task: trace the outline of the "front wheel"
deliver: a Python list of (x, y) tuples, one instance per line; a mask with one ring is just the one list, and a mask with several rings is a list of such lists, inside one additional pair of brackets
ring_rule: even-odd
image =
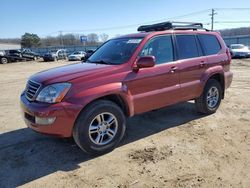
[(8, 59), (4, 57), (2, 57), (1, 60), (1, 64), (7, 64), (8, 63)]
[(120, 108), (114, 103), (110, 101), (104, 100), (99, 100), (94, 102), (88, 106), (81, 112), (75, 124), (73, 131), (73, 137), (76, 143), (81, 149), (90, 154), (95, 155), (106, 153), (113, 150), (119, 143), (123, 137), (126, 129), (125, 122), (125, 118), (124, 114)]
[(209, 79), (211, 80), (208, 80), (203, 92), (201, 96), (195, 100), (196, 107), (197, 111), (203, 114), (210, 114), (215, 113), (219, 106), (221, 102), (222, 96), (222, 89), (220, 84), (217, 80), (213, 79)]

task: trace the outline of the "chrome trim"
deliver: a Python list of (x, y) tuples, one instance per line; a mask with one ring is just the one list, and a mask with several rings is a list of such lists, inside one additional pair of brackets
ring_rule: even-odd
[(27, 84), (26, 85), (25, 94), (26, 98), (30, 101), (34, 101), (41, 87), (41, 84), (32, 80), (28, 80)]

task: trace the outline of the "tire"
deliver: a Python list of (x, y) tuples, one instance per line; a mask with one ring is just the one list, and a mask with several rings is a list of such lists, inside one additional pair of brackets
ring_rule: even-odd
[[(104, 100), (99, 100), (94, 102), (89, 105), (82, 111), (77, 119), (73, 129), (73, 137), (77, 145), (84, 151), (91, 155), (100, 155), (112, 151), (119, 143), (123, 137), (126, 129), (126, 119), (123, 112), (118, 105), (110, 101)], [(109, 124), (109, 120), (111, 123)]]
[(1, 64), (7, 64), (8, 63), (8, 59), (4, 57), (2, 57), (1, 60)]
[(222, 96), (222, 89), (220, 84), (217, 80), (213, 79), (209, 79), (206, 84), (202, 94), (199, 98), (195, 99), (196, 108), (199, 113), (206, 114), (208, 115), (216, 112), (221, 102)]

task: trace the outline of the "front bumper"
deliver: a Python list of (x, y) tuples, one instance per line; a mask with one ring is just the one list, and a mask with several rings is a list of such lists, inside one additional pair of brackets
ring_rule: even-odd
[(250, 52), (233, 52), (233, 55), (231, 55), (235, 58), (239, 58), (242, 57), (242, 58), (246, 57), (250, 57)]
[(54, 61), (55, 59), (55, 57), (51, 56), (44, 56), (43, 59), (45, 61)]
[(73, 57), (69, 56), (68, 59), (70, 61), (80, 61), (82, 59), (79, 57)]
[[(24, 120), (27, 126), (37, 132), (56, 136), (61, 137), (71, 137), (72, 135), (72, 130), (76, 119), (78, 115), (82, 108), (81, 106), (64, 102), (53, 104), (47, 104), (35, 102), (31, 102), (27, 100), (24, 94), (22, 94), (20, 98), (20, 103)], [(35, 119), (35, 117), (44, 118), (51, 118), (55, 117), (55, 121), (52, 123), (48, 125), (42, 125), (36, 124)]]

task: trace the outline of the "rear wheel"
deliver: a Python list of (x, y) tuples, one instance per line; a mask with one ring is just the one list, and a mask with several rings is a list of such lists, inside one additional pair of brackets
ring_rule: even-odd
[(81, 149), (90, 154), (95, 155), (102, 154), (113, 150), (119, 143), (123, 137), (126, 129), (125, 122), (125, 117), (122, 111), (119, 106), (114, 103), (110, 101), (103, 100), (99, 100), (94, 102), (88, 106), (82, 111), (77, 120), (74, 127), (73, 132), (73, 136), (76, 143)]
[(7, 64), (8, 63), (8, 59), (4, 57), (2, 57), (1, 60), (1, 64)]
[(219, 106), (221, 102), (222, 94), (222, 89), (220, 84), (217, 80), (213, 79), (209, 79), (211, 80), (208, 80), (203, 92), (201, 96), (195, 100), (197, 111), (204, 114), (210, 114), (215, 113)]

